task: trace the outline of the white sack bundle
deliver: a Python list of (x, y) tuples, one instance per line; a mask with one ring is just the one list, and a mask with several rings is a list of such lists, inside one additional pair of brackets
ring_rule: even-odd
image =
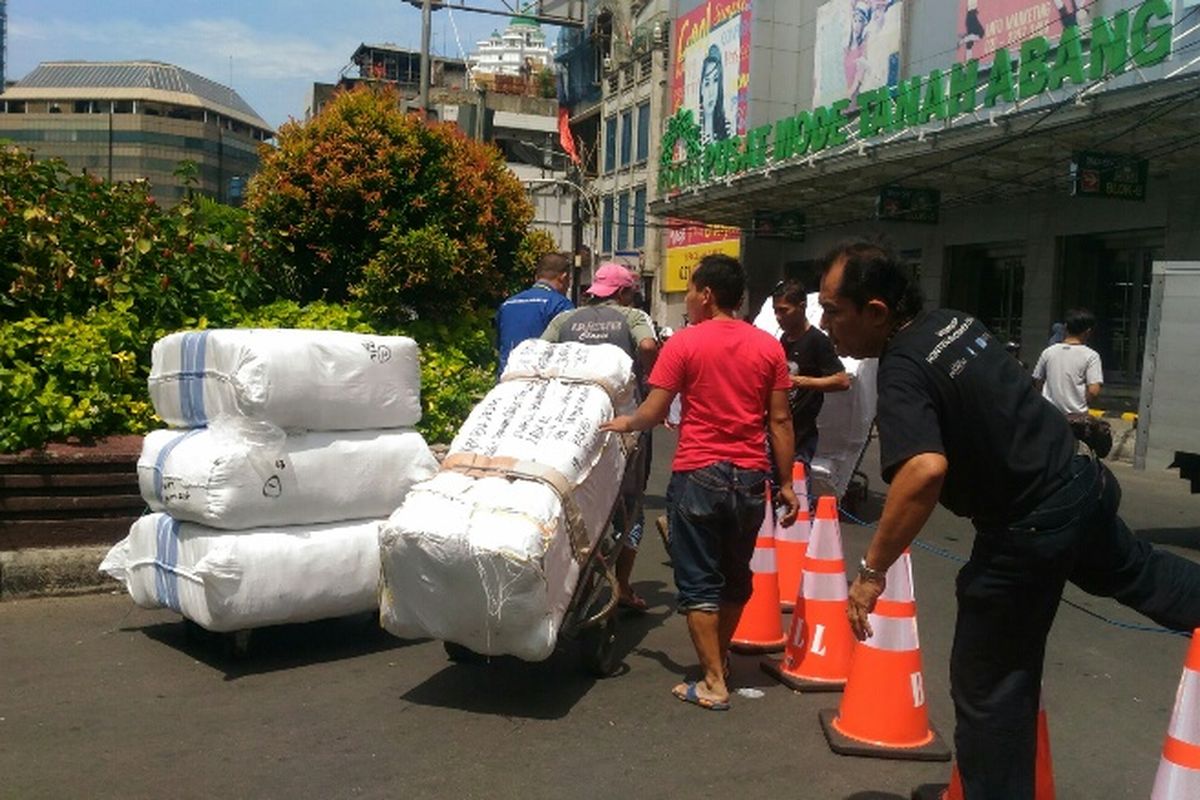
[(288, 429), (335, 430), (408, 427), (420, 420), (420, 380), (418, 347), (407, 337), (366, 335), (335, 331), (280, 329), (219, 329), (174, 333), (159, 340), (153, 347), (149, 389), (156, 412), (170, 427), (200, 427), (226, 414), (270, 422)]
[[(586, 554), (598, 542), (618, 492), (626, 460), (621, 438), (599, 432), (598, 425), (614, 416), (613, 401), (608, 391), (595, 384), (506, 377), (473, 411), (452, 444), (441, 473), (414, 488), (380, 531), (382, 570), (381, 623), (388, 631), (405, 638), (428, 636), (455, 642), (487, 655), (511, 654), (530, 661), (544, 660), (552, 652)], [(550, 345), (568, 350), (597, 351), (598, 364), (623, 361), (624, 382), (610, 384), (622, 398), (632, 396), (631, 361), (617, 347)], [(508, 476), (491, 474), (507, 468)]]
[(283, 434), (282, 430), (262, 424), (220, 421), (205, 429), (154, 431), (146, 436), (137, 468), (141, 495), (153, 511), (165, 511), (177, 519), (232, 530), (266, 526), (278, 526), (385, 517), (399, 505), (413, 484), (430, 478), (437, 470), (437, 462), (420, 433), (401, 429)]
[(128, 536), (109, 551), (99, 569), (125, 584), (134, 602), (142, 608), (171, 608), (210, 631), (231, 631), (278, 624), (304, 622), (370, 611), (377, 607), (378, 577), (378, 519), (331, 524), (259, 529), (233, 533), (175, 520), (165, 513), (142, 516), (133, 525)]
[(511, 352), (500, 380), (504, 381), (527, 378), (546, 379), (558, 379), (568, 382), (588, 382), (597, 384), (620, 402), (624, 400), (622, 395), (632, 392), (633, 388), (629, 381), (633, 362), (621, 348), (611, 345), (589, 345), (575, 342), (553, 343), (538, 339), (530, 339), (521, 343)]

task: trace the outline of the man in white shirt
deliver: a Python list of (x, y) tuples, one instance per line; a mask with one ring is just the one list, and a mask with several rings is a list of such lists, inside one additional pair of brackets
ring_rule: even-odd
[(1067, 313), (1065, 323), (1066, 335), (1062, 342), (1048, 346), (1041, 354), (1034, 368), (1033, 379), (1045, 398), (1065, 414), (1087, 413), (1091, 402), (1099, 396), (1103, 382), (1100, 354), (1086, 345), (1095, 327), (1095, 316), (1085, 309), (1072, 309)]

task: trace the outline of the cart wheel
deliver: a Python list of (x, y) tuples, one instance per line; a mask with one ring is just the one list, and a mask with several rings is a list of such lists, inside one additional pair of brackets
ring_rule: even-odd
[(190, 619), (183, 618), (183, 629), (185, 641), (192, 644), (199, 644), (204, 642), (208, 639), (209, 635), (207, 631), (199, 625)]
[(249, 654), (252, 635), (252, 629), (245, 629), (232, 632), (225, 634), (224, 641), (224, 645), (225, 655), (234, 660), (241, 660), (246, 658)]
[(585, 629), (580, 633), (579, 638), (582, 651), (582, 664), (589, 673), (598, 678), (609, 678), (616, 672), (618, 665), (616, 650), (616, 631), (617, 621), (615, 615), (609, 615), (607, 619)]
[(479, 664), (486, 663), (487, 657), (464, 646), (450, 641), (443, 641), (444, 649), (449, 659), (454, 663), (467, 664)]

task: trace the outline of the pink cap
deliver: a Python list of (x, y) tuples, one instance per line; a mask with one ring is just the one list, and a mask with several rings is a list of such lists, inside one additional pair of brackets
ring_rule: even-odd
[(609, 297), (624, 289), (636, 287), (638, 283), (636, 276), (627, 268), (615, 262), (605, 262), (600, 265), (595, 274), (594, 280), (586, 292), (596, 297), (603, 298)]

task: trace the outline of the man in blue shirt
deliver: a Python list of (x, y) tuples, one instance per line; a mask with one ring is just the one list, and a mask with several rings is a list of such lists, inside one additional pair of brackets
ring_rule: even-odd
[(572, 261), (568, 255), (560, 253), (549, 253), (539, 260), (535, 276), (536, 280), (533, 286), (506, 299), (499, 307), (496, 318), (499, 350), (499, 373), (503, 371), (510, 353), (519, 343), (527, 339), (540, 337), (552, 319), (560, 313), (575, 308), (566, 295), (570, 286)]

